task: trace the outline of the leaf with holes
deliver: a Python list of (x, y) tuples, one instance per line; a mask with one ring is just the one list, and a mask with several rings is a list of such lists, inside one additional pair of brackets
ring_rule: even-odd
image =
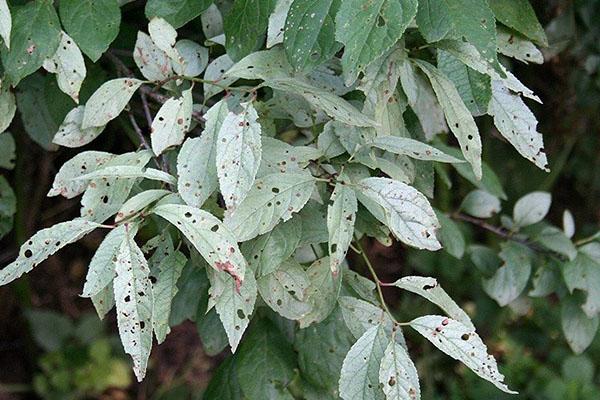
[(75, 197), (84, 192), (89, 182), (75, 178), (78, 178), (103, 167), (116, 156), (110, 153), (94, 151), (86, 151), (78, 154), (68, 161), (64, 163), (55, 176), (54, 181), (50, 190), (47, 195), (50, 197), (60, 195), (68, 199)]
[(145, 78), (152, 81), (159, 82), (169, 78), (173, 73), (170, 59), (167, 53), (166, 53), (158, 47), (146, 33), (140, 31), (138, 32), (133, 55), (134, 60), (140, 71)]
[(443, 316), (431, 315), (415, 318), (410, 323), (411, 328), (412, 327), (435, 346), (442, 351), (451, 357), (460, 361), (482, 378), (492, 383), (498, 388), (503, 391), (510, 394), (517, 394), (517, 392), (510, 390), (504, 382), (504, 377), (498, 370), (497, 363), (493, 356), (488, 354), (486, 346), (474, 330), (455, 320)]
[(300, 172), (273, 173), (256, 180), (246, 197), (232, 213), (226, 214), (224, 223), (236, 236), (239, 241), (246, 241), (272, 230), (281, 220), (286, 221), (290, 219), (293, 213), (300, 211), (309, 199), (314, 188), (315, 178), (305, 170)]
[(366, 144), (396, 154), (409, 156), (409, 157), (421, 160), (442, 162), (449, 163), (461, 163), (465, 161), (451, 156), (434, 147), (413, 139), (395, 136), (381, 136), (376, 138), (371, 142)]
[(267, 33), (267, 38), (266, 47), (270, 48), (284, 41), (284, 29), (289, 10), (293, 0), (278, 0), (275, 7), (269, 18)]
[(83, 117), (85, 112), (85, 106), (78, 106), (70, 111), (65, 118), (55, 135), (52, 142), (61, 146), (73, 148), (84, 146), (92, 141), (101, 134), (105, 127), (106, 126), (92, 127), (85, 129), (82, 128)]
[(525, 63), (532, 62), (538, 64), (542, 64), (544, 61), (544, 57), (542, 53), (533, 43), (505, 28), (498, 26), (498, 52), (508, 57), (512, 57)]
[(152, 148), (156, 156), (160, 155), (167, 149), (171, 147), (180, 145), (183, 141), (186, 133), (190, 128), (192, 113), (193, 102), (191, 89), (184, 90), (180, 98), (171, 98), (163, 104), (153, 120), (151, 128), (151, 136)]
[(173, 192), (167, 190), (157, 189), (151, 189), (149, 190), (143, 191), (133, 196), (125, 202), (115, 216), (115, 223), (118, 223), (122, 221), (133, 217), (161, 199)]
[(148, 30), (151, 38), (157, 47), (168, 55), (171, 60), (177, 61), (180, 56), (175, 48), (177, 33), (174, 27), (169, 24), (166, 20), (160, 17), (153, 17), (148, 24)]
[(383, 390), (388, 400), (420, 399), (420, 389), (418, 375), (416, 368), (405, 348), (394, 341), (390, 341), (385, 351), (380, 365), (379, 374), (379, 383), (383, 386)]
[(494, 13), (497, 20), (503, 24), (521, 33), (542, 46), (548, 46), (548, 40), (543, 28), (538, 21), (533, 8), (528, 0), (490, 0), (489, 4)]
[(358, 208), (356, 195), (353, 189), (342, 182), (337, 183), (331, 197), (327, 213), (327, 224), (329, 235), (329, 244), (330, 266), (332, 273), (336, 274), (339, 273), (339, 266), (344, 260), (354, 234), (354, 225), (356, 218), (357, 206)]
[(333, 275), (330, 269), (328, 256), (313, 262), (307, 270), (310, 285), (306, 291), (305, 299), (311, 306), (311, 311), (303, 316), (299, 321), (301, 329), (305, 328), (314, 323), (318, 323), (326, 319), (334, 309), (337, 303), (337, 299), (341, 288), (341, 274)]
[[(228, 55), (224, 54), (216, 58), (209, 63), (204, 74), (204, 80), (209, 82), (203, 82), (203, 89), (206, 100), (221, 92), (227, 87), (237, 80), (237, 77), (224, 76), (227, 71), (235, 64)], [(216, 83), (211, 85), (210, 81)]]
[(143, 82), (137, 79), (131, 78), (118, 78), (106, 82), (95, 91), (93, 95), (89, 98), (86, 104), (82, 125), (82, 129), (105, 126), (110, 121), (118, 116), (125, 107), (135, 92)]
[(48, 72), (56, 74), (59, 88), (65, 93), (69, 95), (76, 103), (79, 103), (79, 92), (86, 75), (86, 69), (84, 60), (80, 50), (71, 38), (65, 33), (61, 31), (60, 39), (60, 43), (54, 55), (44, 61), (43, 66)]

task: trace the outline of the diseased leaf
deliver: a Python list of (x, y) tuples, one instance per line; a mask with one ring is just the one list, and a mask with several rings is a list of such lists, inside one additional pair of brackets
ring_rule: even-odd
[(522, 156), (528, 159), (541, 169), (545, 171), (549, 172), (547, 158), (545, 152), (542, 134), (537, 131), (537, 120), (534, 115), (519, 96), (510, 92), (500, 81), (492, 80), (492, 86), (493, 94), (488, 109), (488, 113), (494, 117), (494, 122), (502, 136), (508, 140)]
[(48, 72), (57, 74), (57, 80), (59, 88), (73, 99), (75, 103), (79, 103), (79, 92), (86, 75), (86, 69), (84, 60), (80, 50), (70, 37), (65, 33), (61, 31), (60, 36), (60, 43), (54, 55), (44, 61), (43, 66)]
[(217, 173), (221, 191), (228, 210), (234, 211), (244, 199), (252, 187), (260, 164), (262, 150), (261, 145), (261, 126), (258, 120), (258, 115), (252, 103), (241, 103), (242, 111), (238, 114), (230, 111), (223, 121), (218, 133), (216, 152)]
[(186, 257), (180, 251), (175, 251), (162, 259), (158, 266), (158, 275), (152, 288), (153, 292), (152, 325), (158, 344), (162, 343), (165, 339), (167, 334), (170, 332), (169, 319), (171, 313), (172, 301), (178, 291), (177, 282), (187, 261)]
[(304, 329), (314, 323), (320, 322), (326, 319), (331, 313), (335, 307), (341, 286), (341, 278), (340, 274), (334, 276), (329, 267), (329, 258), (325, 257), (315, 261), (311, 265), (307, 270), (308, 277), (310, 281), (310, 285), (306, 291), (305, 299), (311, 304), (311, 311), (300, 319), (300, 328)]
[(502, 251), (498, 254), (503, 261), (503, 263), (489, 280), (484, 280), (483, 285), (484, 290), (501, 306), (505, 306), (515, 300), (523, 291), (528, 283), (531, 272), (531, 260), (527, 248), (515, 242), (506, 242), (502, 244)]
[(153, 17), (162, 17), (171, 24), (174, 28), (178, 28), (184, 25), (198, 16), (212, 4), (212, 0), (150, 0), (146, 3), (145, 12), (146, 16), (150, 19)]
[(328, 206), (327, 217), (327, 224), (329, 235), (329, 245), (330, 267), (331, 271), (335, 274), (339, 273), (339, 266), (344, 260), (354, 234), (354, 227), (358, 205), (356, 195), (353, 189), (342, 182), (338, 181), (333, 192)]
[(45, 59), (51, 57), (59, 46), (60, 38), (60, 23), (52, 3), (45, 1), (32, 1), (13, 10), (12, 23), (12, 29), (10, 33), (10, 49), (2, 47), (1, 53), (4, 72), (12, 86), (16, 86), (23, 78), (31, 74), (41, 67)]
[(17, 259), (0, 270), (0, 286), (7, 284), (18, 278), (25, 273), (30, 272), (33, 268), (65, 246), (78, 240), (100, 226), (96, 223), (80, 218), (71, 221), (59, 223), (49, 228), (40, 230), (21, 246)]
[(309, 146), (292, 146), (280, 140), (263, 136), (262, 139), (262, 152), (261, 163), (257, 175), (259, 178), (269, 174), (274, 173), (299, 172), (307, 166), (311, 160), (317, 160), (322, 154), (320, 150)]
[(284, 29), (289, 10), (293, 0), (278, 0), (273, 11), (269, 18), (267, 33), (267, 40), (266, 47), (270, 48), (284, 41)]
[(245, 241), (270, 231), (282, 220), (285, 222), (291, 218), (293, 213), (300, 211), (310, 198), (316, 179), (306, 171), (298, 172), (278, 173), (270, 174), (256, 180), (246, 197), (232, 213), (226, 214), (224, 223), (236, 236), (239, 241)]
[(203, 84), (203, 88), (205, 99), (208, 99), (224, 90), (223, 88), (228, 86), (238, 79), (234, 77), (224, 76), (224, 74), (235, 64), (227, 54), (225, 54), (218, 57), (209, 63), (204, 74), (204, 79), (208, 81), (212, 81), (219, 84), (215, 85), (205, 82)]
[(514, 394), (518, 393), (509, 389), (504, 382), (504, 377), (498, 370), (497, 363), (493, 356), (487, 353), (487, 348), (474, 329), (470, 328), (455, 320), (443, 316), (431, 315), (415, 318), (410, 324), (419, 333), (439, 349), (451, 357), (460, 361), (482, 378), (492, 383), (498, 388), (507, 393)]
[(94, 171), (103, 167), (111, 160), (115, 158), (113, 154), (104, 152), (92, 151), (86, 151), (78, 154), (64, 164), (55, 176), (54, 181), (50, 190), (47, 195), (50, 197), (60, 195), (68, 199), (73, 198), (84, 192), (88, 184), (86, 180), (75, 179)]
[(507, 29), (498, 26), (498, 52), (506, 56), (514, 58), (525, 63), (532, 62), (538, 64), (542, 64), (544, 60), (542, 52), (531, 42)]
[(268, 23), (269, 17), (275, 7), (276, 0), (235, 0), (233, 6), (225, 18), (224, 23), (224, 29), (226, 37), (226, 45), (227, 53), (233, 60), (238, 61), (259, 48), (263, 44), (268, 27)]
[(2, 132), (0, 135), (0, 168), (8, 169), (9, 170), (13, 169), (15, 165), (16, 155), (15, 151), (16, 147), (14, 139), (10, 132)]
[(95, 179), (119, 178), (123, 179), (140, 178), (161, 181), (170, 184), (175, 184), (176, 180), (173, 176), (161, 170), (150, 168), (146, 168), (138, 166), (126, 165), (118, 165), (114, 166), (110, 165), (73, 179), (89, 181)]
[(152, 17), (148, 25), (148, 30), (152, 40), (158, 48), (166, 53), (173, 61), (177, 62), (179, 55), (175, 48), (177, 33), (174, 27), (169, 24), (166, 20), (160, 17)]
[(164, 197), (172, 193), (168, 190), (156, 189), (150, 189), (139, 193), (127, 200), (122, 206), (115, 217), (115, 224), (130, 218), (141, 212), (149, 206)]
[(85, 111), (85, 106), (78, 106), (70, 111), (56, 133), (52, 141), (55, 144), (66, 147), (74, 148), (83, 146), (89, 143), (99, 136), (101, 132), (105, 129), (105, 126), (92, 127), (85, 129), (82, 128), (83, 119)]
[(295, 70), (309, 70), (327, 61), (341, 48), (335, 41), (335, 16), (340, 6), (341, 0), (311, 0), (307, 1), (299, 0), (294, 0), (289, 8), (285, 22), (285, 31), (283, 35), (283, 43), (288, 60)]
[(134, 238), (136, 231), (130, 226), (121, 245), (114, 261), (116, 275), (114, 281), (114, 294), (117, 310), (117, 322), (124, 351), (132, 357), (134, 366), (134, 372), (139, 382), (145, 377), (148, 360), (152, 345), (152, 314), (153, 294), (148, 265), (141, 250), (135, 242)]
[(420, 389), (418, 375), (416, 368), (405, 348), (398, 344), (394, 341), (390, 341), (384, 353), (379, 370), (379, 382), (382, 386), (387, 400), (420, 399)]
[(495, 15), (496, 19), (505, 25), (516, 30), (542, 46), (548, 46), (548, 40), (543, 28), (537, 20), (534, 10), (528, 0), (490, 0), (489, 4)]
[(215, 217), (206, 211), (184, 205), (169, 204), (157, 206), (153, 209), (154, 213), (164, 218), (179, 229), (198, 251), (207, 262), (217, 271), (223, 271), (231, 275), (235, 279), (237, 286), (241, 285), (244, 279), (246, 268), (246, 262), (237, 245), (237, 241), (229, 230)]
[(218, 7), (213, 3), (201, 14), (202, 29), (205, 37), (211, 39), (223, 34), (223, 17)]
[(362, 179), (358, 184), (358, 189), (361, 193), (381, 206), (384, 211), (386, 225), (398, 239), (414, 247), (432, 250), (439, 250), (441, 246), (436, 237), (436, 231), (439, 226), (436, 216), (425, 196), (413, 188), (403, 183), (386, 178), (373, 178)]
[(513, 219), (516, 226), (522, 227), (534, 224), (540, 222), (547, 214), (551, 205), (552, 199), (550, 193), (537, 191), (539, 192), (532, 192), (520, 198), (515, 204), (513, 211)]
[(10, 50), (10, 40), (12, 25), (11, 13), (8, 5), (6, 0), (0, 0), (0, 37), (4, 41), (4, 45)]
[(345, 400), (369, 400), (382, 399), (383, 395), (382, 390), (379, 384), (379, 370), (381, 361), (384, 356), (388, 341), (382, 325), (377, 325), (368, 329), (351, 348), (343, 362), (339, 384), (339, 393), (341, 398)]
[(479, 218), (490, 218), (501, 211), (501, 204), (499, 198), (483, 190), (472, 190), (463, 200), (460, 207), (463, 211), (472, 216)]
[(562, 271), (565, 282), (571, 292), (577, 289), (587, 292), (587, 299), (582, 308), (586, 315), (590, 318), (596, 317), (600, 312), (600, 262), (598, 262), (600, 253), (600, 244), (596, 242), (592, 242), (581, 247), (576, 259), (565, 264)]
[(175, 45), (175, 49), (179, 56), (177, 62), (172, 62), (174, 71), (178, 74), (188, 77), (195, 77), (201, 74), (207, 67), (209, 59), (209, 54), (208, 49), (202, 46), (197, 43), (187, 39), (181, 39)]
[(151, 128), (151, 136), (152, 148), (156, 156), (161, 154), (170, 147), (180, 145), (183, 141), (186, 133), (190, 128), (192, 113), (193, 102), (192, 95), (192, 90), (188, 89), (183, 92), (180, 98), (171, 98), (163, 104), (153, 120)]
[(115, 306), (114, 291), (113, 284), (112, 282), (104, 288), (97, 294), (91, 297), (91, 300), (96, 311), (100, 319), (104, 319), (104, 318), (111, 310)]
[(62, 23), (66, 31), (75, 41), (81, 50), (95, 63), (118, 35), (120, 26), (121, 18), (120, 8), (117, 0), (61, 0), (59, 8)]
[(417, 0), (377, 0), (367, 4), (359, 0), (347, 0), (342, 2), (336, 16), (336, 29), (335, 36), (337, 40), (345, 45), (342, 63), (346, 83), (348, 87), (366, 67), (377, 58), (381, 56), (399, 40), (411, 21), (417, 13)]
[(152, 81), (160, 82), (170, 77), (173, 73), (172, 68), (171, 61), (167, 53), (166, 53), (158, 47), (146, 33), (140, 31), (138, 32), (133, 55), (134, 60), (140, 71), (145, 78)]
[(110, 121), (118, 116), (125, 107), (135, 92), (143, 82), (137, 79), (131, 78), (118, 78), (106, 82), (101, 86), (94, 93), (88, 100), (86, 104), (82, 125), (82, 129), (104, 126)]
[(568, 343), (575, 354), (580, 354), (588, 348), (596, 335), (600, 321), (598, 316), (590, 317), (583, 312), (579, 304), (572, 298), (561, 299), (561, 323), (563, 332)]
[(456, 158), (444, 153), (436, 148), (421, 142), (413, 139), (395, 136), (381, 136), (376, 138), (371, 142), (366, 144), (395, 154), (408, 156), (415, 159), (451, 163), (460, 163), (465, 161)]

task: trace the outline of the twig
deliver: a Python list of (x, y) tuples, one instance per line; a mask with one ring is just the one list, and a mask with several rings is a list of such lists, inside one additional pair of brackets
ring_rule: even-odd
[(142, 131), (136, 121), (132, 111), (130, 110), (129, 109), (128, 114), (131, 124), (133, 127), (140, 140), (142, 146), (146, 149), (150, 149), (150, 147), (144, 136)]
[(148, 126), (149, 127), (152, 125), (153, 119), (147, 99), (146, 94), (144, 91), (140, 91), (140, 95), (142, 103), (144, 114), (145, 115)]

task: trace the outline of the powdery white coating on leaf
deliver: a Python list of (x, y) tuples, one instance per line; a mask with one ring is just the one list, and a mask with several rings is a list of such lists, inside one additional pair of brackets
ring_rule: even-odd
[(115, 216), (115, 223), (119, 223), (119, 222), (132, 217), (146, 208), (172, 192), (160, 189), (153, 189), (149, 190), (143, 191), (133, 196), (125, 202)]
[(419, 60), (415, 60), (415, 64), (425, 73), (430, 81), (441, 107), (444, 112), (448, 126), (457, 139), (465, 158), (471, 165), (476, 178), (481, 180), (482, 174), (481, 156), (482, 150), (482, 146), (478, 128), (470, 112), (462, 100), (454, 84), (437, 69), (430, 64)]
[(299, 320), (311, 310), (311, 305), (307, 302), (306, 293), (310, 285), (310, 281), (306, 272), (301, 265), (291, 259), (280, 264), (277, 270), (261, 277), (257, 281), (259, 293), (265, 302), (275, 311), (285, 318), (292, 320)]
[(183, 141), (186, 133), (189, 131), (192, 117), (193, 100), (192, 97), (192, 88), (183, 91), (181, 98), (170, 98), (161, 106), (152, 123), (151, 130), (151, 144), (155, 155), (160, 155), (167, 149), (171, 147), (180, 145)]
[(143, 82), (137, 79), (131, 78), (118, 78), (106, 82), (96, 90), (92, 96), (87, 101), (82, 124), (82, 128), (85, 129), (92, 127), (104, 126), (110, 121), (118, 116), (125, 107), (135, 92)]
[(476, 330), (470, 318), (451, 298), (441, 287), (438, 283), (436, 279), (428, 277), (412, 276), (408, 276), (395, 281), (394, 286), (411, 292), (419, 295), (430, 301), (438, 306), (454, 319), (460, 322), (467, 327)]
[(442, 316), (434, 315), (430, 315), (413, 319), (409, 325), (427, 339), (439, 349), (451, 357), (460, 361), (482, 378), (492, 383), (498, 388), (503, 391), (510, 394), (517, 394), (517, 392), (510, 390), (504, 382), (504, 376), (499, 372), (497, 363), (493, 356), (488, 354), (486, 346), (474, 330), (453, 319)]
[(416, 400), (420, 399), (420, 388), (417, 370), (408, 353), (405, 349), (394, 341), (390, 341), (382, 359), (379, 372), (379, 383), (383, 385), (383, 390), (387, 400), (406, 400), (404, 399)]
[(191, 206), (183, 205), (167, 204), (169, 205), (160, 205), (153, 209), (154, 213), (164, 218), (179, 229), (198, 251), (211, 267), (218, 271), (223, 271), (231, 275), (240, 286), (244, 278), (247, 264), (238, 247), (236, 238), (218, 219), (208, 212)]
[(78, 218), (71, 221), (60, 223), (48, 228), (39, 231), (29, 239), (26, 243), (21, 246), (17, 259), (7, 266), (0, 270), (0, 286), (7, 284), (20, 277), (25, 273), (30, 272), (33, 268), (65, 246), (78, 240), (98, 227), (99, 225), (81, 218)]
[(382, 55), (399, 40), (411, 21), (417, 14), (417, 0), (375, 0), (366, 4), (361, 0), (346, 0), (341, 2), (336, 18), (336, 30), (335, 34), (336, 40), (345, 45), (342, 63), (346, 83), (348, 87), (369, 64)]
[(178, 182), (178, 191), (185, 202), (190, 206), (201, 207), (218, 186), (216, 159), (217, 136), (228, 113), (227, 102), (220, 101), (209, 109), (204, 116), (206, 121), (204, 130), (199, 138), (187, 138), (180, 150), (177, 160)]
[(116, 276), (113, 283), (114, 289), (114, 295), (117, 311), (117, 322), (120, 336), (124, 351), (132, 357), (134, 372), (139, 382), (145, 377), (148, 360), (152, 345), (152, 308), (153, 298), (152, 285), (149, 277), (150, 273), (147, 262), (141, 250), (135, 242), (134, 237), (136, 230), (131, 231), (131, 226), (116, 256), (115, 265)]
[(230, 111), (224, 120), (218, 134), (216, 154), (217, 173), (221, 192), (228, 210), (234, 211), (244, 199), (252, 187), (260, 164), (262, 151), (261, 142), (261, 127), (258, 121), (258, 114), (251, 103), (241, 103), (242, 111), (238, 114)]
[(12, 25), (11, 14), (6, 0), (0, 0), (0, 36), (3, 40), (6, 47), (10, 49), (10, 36)]
[(550, 193), (537, 191), (530, 193), (520, 198), (515, 204), (513, 211), (513, 218), (515, 225), (522, 227), (534, 224), (543, 220), (550, 208), (552, 200)]
[(267, 33), (267, 40), (266, 47), (270, 48), (284, 41), (284, 28), (290, 7), (293, 1), (294, 0), (278, 0), (274, 10), (269, 19)]
[(84, 192), (88, 184), (86, 180), (80, 180), (74, 179), (89, 173), (101, 168), (116, 156), (110, 153), (93, 151), (87, 151), (78, 154), (63, 165), (55, 176), (52, 187), (46, 196), (50, 197), (60, 195), (69, 199), (75, 197)]
[(461, 163), (465, 161), (451, 156), (441, 151), (434, 147), (413, 139), (395, 136), (381, 136), (376, 138), (370, 143), (368, 145), (400, 155), (404, 155), (421, 160), (442, 162), (449, 163)]
[(170, 331), (169, 320), (172, 307), (172, 300), (178, 291), (177, 282), (187, 261), (186, 257), (180, 251), (175, 251), (162, 259), (158, 266), (158, 275), (156, 278), (156, 282), (153, 286), (153, 301), (152, 324), (158, 344), (162, 343)]
[(476, 189), (467, 194), (463, 200), (460, 208), (466, 213), (478, 218), (489, 218), (501, 211), (501, 206), (500, 199), (484, 190)]
[(207, 312), (214, 306), (226, 332), (231, 348), (232, 352), (235, 352), (244, 333), (249, 324), (256, 300), (257, 294), (257, 284), (253, 274), (248, 272), (246, 279), (240, 287), (234, 278), (222, 272), (208, 270), (208, 276), (211, 282), (211, 286), (209, 290), (209, 302)]
[(342, 182), (338, 182), (331, 196), (330, 202), (328, 206), (327, 217), (327, 224), (329, 235), (329, 242), (330, 268), (332, 273), (339, 273), (339, 266), (344, 260), (353, 237), (356, 214), (358, 207), (356, 195), (353, 189)]
[(114, 260), (118, 253), (122, 244), (126, 239), (127, 231), (128, 227), (125, 225), (121, 225), (108, 233), (97, 249), (88, 267), (88, 272), (81, 297), (91, 297), (96, 296), (102, 292), (112, 281), (115, 275), (115, 267)]
[(158, 48), (165, 52), (172, 60), (178, 60), (179, 55), (175, 47), (177, 35), (176, 31), (165, 19), (158, 17), (153, 17), (148, 24), (148, 30), (151, 38)]
[(208, 64), (209, 58), (209, 54), (208, 49), (188, 39), (178, 40), (175, 46), (175, 48), (179, 56), (177, 60), (172, 62), (173, 69), (176, 74), (188, 77), (195, 77), (199, 75), (204, 71)]
[(224, 90), (223, 87), (227, 87), (237, 80), (237, 77), (224, 76), (227, 71), (235, 64), (228, 55), (225, 54), (218, 57), (209, 63), (204, 74), (204, 80), (218, 83), (218, 85), (214, 85), (206, 82), (203, 83), (203, 89), (206, 100), (210, 98)]
[(343, 361), (339, 383), (339, 391), (340, 397), (344, 400), (364, 400), (368, 399), (372, 400), (384, 398), (379, 383), (379, 374), (380, 364), (388, 344), (388, 340), (382, 325), (377, 325), (368, 329), (351, 348)]
[(544, 146), (542, 134), (537, 131), (537, 126), (538, 122), (535, 116), (519, 96), (510, 92), (501, 81), (492, 80), (492, 98), (488, 107), (488, 113), (494, 117), (494, 122), (499, 131), (515, 148), (521, 155), (532, 162), (542, 170), (549, 172)]
[(361, 180), (358, 184), (358, 189), (361, 193), (381, 206), (384, 211), (386, 224), (397, 238), (407, 244), (421, 249), (438, 250), (441, 246), (436, 237), (436, 231), (440, 226), (434, 211), (425, 196), (412, 187), (400, 182), (391, 179), (374, 177)]
[(66, 116), (54, 137), (52, 142), (61, 146), (73, 148), (84, 146), (94, 140), (104, 130), (105, 126), (95, 127), (84, 129), (82, 127), (83, 118), (85, 110), (85, 106), (81, 105), (71, 110)]
[(329, 257), (324, 257), (313, 262), (307, 270), (307, 274), (310, 281), (310, 284), (306, 291), (306, 300), (311, 306), (310, 312), (304, 315), (299, 321), (300, 328), (303, 329), (314, 323), (318, 323), (326, 319), (335, 308), (341, 287), (341, 274), (335, 275), (331, 273), (329, 266)]
[(54, 55), (44, 61), (43, 67), (49, 72), (57, 74), (57, 81), (59, 88), (73, 99), (75, 103), (79, 103), (79, 92), (82, 84), (86, 76), (86, 69), (84, 59), (82, 54), (76, 43), (63, 31), (61, 31), (60, 39), (60, 43)]
[(300, 172), (273, 173), (256, 180), (246, 197), (232, 213), (226, 214), (224, 222), (236, 236), (239, 241), (245, 241), (272, 230), (281, 220), (286, 221), (290, 219), (293, 213), (300, 211), (308, 201), (314, 188), (315, 180), (313, 176), (305, 170)]
[(156, 45), (146, 33), (140, 31), (138, 33), (133, 55), (134, 60), (140, 71), (145, 78), (152, 81), (161, 81), (170, 77), (173, 73), (170, 59), (168, 55)]
[(597, 316), (600, 312), (600, 243), (594, 242), (582, 246), (575, 260), (571, 261), (564, 265), (563, 274), (565, 282), (570, 292), (579, 289), (587, 292), (586, 302), (582, 306), (583, 310), (589, 318)]
[(307, 166), (310, 161), (318, 159), (323, 153), (317, 148), (306, 146), (293, 146), (280, 140), (264, 136), (262, 138), (262, 152), (261, 163), (256, 177), (261, 177), (273, 173), (297, 172)]

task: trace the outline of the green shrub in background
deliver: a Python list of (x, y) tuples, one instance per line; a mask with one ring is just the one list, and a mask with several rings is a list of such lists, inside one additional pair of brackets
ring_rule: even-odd
[[(492, 123), (505, 142), (488, 157), (508, 158), (510, 144), (534, 169), (551, 170), (536, 118), (527, 105), (542, 101), (510, 71), (511, 62), (541, 63), (548, 40), (529, 3), (524, 0), (377, 0), (373, 2), (326, 0), (147, 1), (144, 21), (129, 22), (120, 30), (121, 7), (138, 7), (126, 1), (39, 1), (10, 3), (0, 0), (3, 78), (0, 94), (0, 131), (9, 129), (17, 109), (29, 137), (49, 151), (90, 145), (109, 126), (119, 126), (138, 150), (116, 154), (92, 150), (78, 151), (59, 170), (47, 195), (73, 198), (81, 195), (81, 216), (40, 231), (23, 244), (16, 260), (0, 271), (0, 284), (9, 284), (65, 246), (100, 228), (108, 231), (90, 263), (82, 295), (91, 299), (101, 319), (115, 307), (123, 349), (130, 355), (137, 380), (144, 379), (154, 336), (160, 344), (176, 324), (195, 318), (207, 354), (218, 354), (229, 345), (234, 354), (223, 362), (206, 391), (204, 398), (415, 399), (422, 395), (416, 366), (429, 371), (410, 350), (420, 336), (507, 394), (515, 389), (567, 396), (595, 396), (589, 359), (556, 353), (565, 371), (540, 370), (551, 385), (531, 390), (514, 369), (507, 381), (474, 326), (492, 330), (485, 307), (464, 310), (450, 297), (466, 288), (442, 287), (435, 278), (445, 275), (437, 261), (474, 266), (484, 292), (500, 306), (509, 306), (515, 314), (525, 314), (539, 298), (553, 297), (560, 304), (563, 335), (573, 352), (581, 353), (590, 345), (597, 330), (600, 307), (600, 245), (597, 233), (578, 234), (571, 212), (565, 209), (560, 227), (545, 220), (553, 201), (549, 192), (526, 190), (511, 207), (494, 164), (481, 158), (489, 139), (481, 137), (478, 125)], [(371, 238), (388, 247), (394, 239), (423, 252), (408, 251), (408, 261), (425, 276), (404, 276), (392, 283), (381, 279), (363, 247)], [(114, 382), (112, 373), (74, 388), (60, 368), (72, 361), (63, 353), (50, 353), (41, 360), (46, 376), (35, 380), (38, 391), (98, 391)], [(401, 315), (391, 311), (382, 294), (391, 287), (428, 300), (439, 308), (417, 307)], [(0, 182), (0, 234), (9, 233), (17, 205), (10, 184), (3, 178)], [(13, 168), (15, 156), (13, 136), (7, 131), (0, 134), (1, 168)], [(88, 349), (89, 365), (112, 368), (110, 356), (99, 340)], [(503, 352), (513, 366), (533, 362), (509, 339)], [(463, 222), (501, 238), (491, 245), (473, 240)], [(500, 396), (498, 389), (473, 383), (470, 396)], [(475, 187), (462, 198), (452, 198), (457, 179)], [(461, 298), (480, 296), (478, 284), (462, 293)], [(358, 254), (356, 264), (346, 261), (348, 251)], [(572, 366), (590, 373), (572, 376)], [(370, 280), (356, 273), (364, 265)]]

